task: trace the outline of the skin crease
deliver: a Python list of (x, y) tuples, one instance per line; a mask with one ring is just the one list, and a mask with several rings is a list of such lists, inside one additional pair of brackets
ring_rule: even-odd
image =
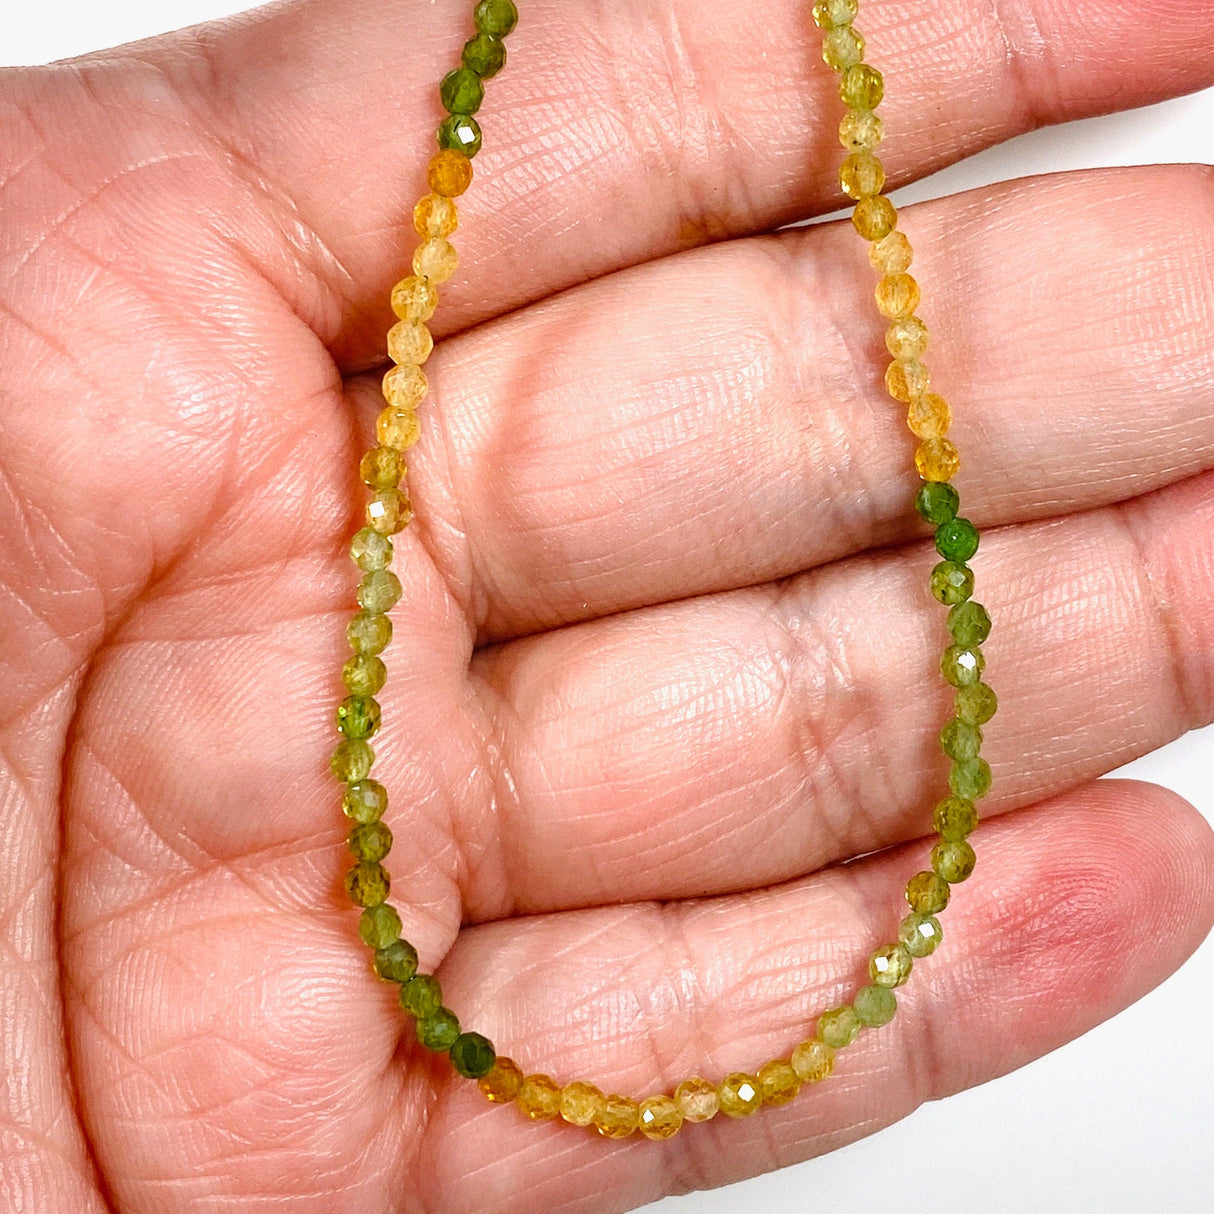
[[(612, 1142), (494, 1108), (415, 1044), (390, 990), (372, 976), (341, 891), (343, 826), (326, 764), (355, 573), (344, 552), (363, 499), (353, 470), (372, 433), (389, 287), (407, 263), (440, 80), (468, 33), (468, 3), (330, 0), (289, 5), (64, 64), (0, 73), (0, 663), (6, 692), (0, 729), (0, 1212), (616, 1211), (829, 1151), (942, 1096), (1006, 1072), (1082, 1033), (1158, 984), (1196, 948), (1214, 921), (1214, 839), (1199, 814), (1164, 789), (1093, 777), (1214, 718), (1214, 360), (1209, 349), (1214, 180), (1207, 165), (1088, 172), (1022, 180), (906, 209), (936, 385), (954, 402), (965, 510), (985, 531), (974, 569), (996, 625), (985, 653), (1002, 710), (986, 731), (996, 786), (974, 840), (979, 866), (945, 913), (942, 951), (916, 969), (893, 1024), (851, 1047), (831, 1082), (751, 1121), (691, 1127), (668, 1143)], [(847, 223), (774, 234), (782, 224), (837, 207), (837, 99), (804, 4), (587, 4), (529, 3), (481, 115), (487, 137), (456, 239), (462, 262), (436, 317), (430, 396), (409, 477), (419, 519), (396, 544), (402, 581), (376, 772), (391, 789), (393, 901), (451, 1008), (525, 1066), (639, 1095), (785, 1056), (823, 1008), (850, 996), (896, 923), (904, 880), (926, 863), (929, 810), (942, 785), (941, 609), (923, 595), (932, 547), (909, 512), (912, 445), (880, 387), (885, 362), (863, 246)], [(872, 2), (858, 21), (887, 80), (888, 168), (894, 186), (1029, 127), (1153, 101), (1214, 83), (1214, 9), (1181, 0), (923, 6)]]

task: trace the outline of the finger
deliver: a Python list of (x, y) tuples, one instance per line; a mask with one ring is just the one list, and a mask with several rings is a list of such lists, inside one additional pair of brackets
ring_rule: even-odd
[[(820, 60), (821, 37), (803, 0), (737, 5), (720, 0), (602, 7), (539, 0), (524, 7), (505, 71), (491, 82), (481, 113), (486, 138), (459, 245), (463, 268), (437, 321), (444, 330), (507, 311), (573, 283), (693, 244), (769, 228), (840, 204), (837, 78)], [(277, 215), (291, 263), (302, 260), (340, 302), (317, 322), (346, 367), (381, 358), (387, 291), (413, 244), (409, 210), (421, 186), (439, 112), (436, 83), (455, 64), (470, 27), (467, 0), (432, 5), (314, 0), (258, 13), (148, 49), (230, 157), (247, 189), (245, 214)], [(1201, 3), (1123, 6), (1108, 0), (1045, 6), (1025, 0), (980, 8), (955, 0), (929, 10), (901, 3), (867, 4), (858, 25), (868, 39), (868, 58), (887, 75), (888, 168), (895, 186), (1034, 126), (1142, 104), (1214, 82), (1214, 14)], [(305, 286), (301, 310), (317, 310)]]
[[(436, 1173), (431, 1201), (445, 1210), (581, 1209), (592, 1192), (596, 1210), (626, 1210), (674, 1191), (719, 1185), (836, 1148), (903, 1117), (919, 1104), (992, 1079), (1058, 1047), (1116, 1013), (1160, 982), (1198, 946), (1214, 920), (1214, 835), (1204, 820), (1176, 796), (1150, 785), (1104, 781), (981, 828), (974, 840), (980, 863), (969, 883), (954, 888), (937, 953), (916, 963), (893, 1022), (839, 1053), (833, 1077), (805, 1089), (791, 1105), (737, 1123), (721, 1115), (660, 1145), (636, 1140), (613, 1145), (562, 1123), (527, 1125), (514, 1109), (488, 1107), (471, 1084), (451, 1079), (425, 1131)], [(927, 842), (918, 843), (764, 893), (675, 907), (632, 906), (493, 925), (465, 933), (440, 971), (448, 1002), (528, 1071), (544, 1071), (563, 1084), (579, 1077), (636, 1096), (669, 1090), (691, 1073), (714, 1079), (790, 1054), (824, 1008), (848, 999), (866, 979), (866, 957), (897, 928), (903, 883), (926, 856)]]

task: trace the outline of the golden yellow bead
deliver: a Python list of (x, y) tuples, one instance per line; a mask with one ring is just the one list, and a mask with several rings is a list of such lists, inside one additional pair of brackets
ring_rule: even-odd
[(897, 211), (891, 201), (884, 195), (876, 194), (861, 199), (853, 210), (852, 222), (860, 236), (868, 241), (880, 241), (892, 231), (897, 221)]
[(571, 1124), (583, 1127), (591, 1125), (604, 1105), (604, 1095), (599, 1088), (592, 1084), (578, 1081), (568, 1084), (561, 1090), (560, 1103), (560, 1114), (563, 1119)]
[(382, 387), (384, 398), (394, 408), (415, 408), (428, 393), (428, 381), (422, 368), (414, 364), (405, 364), (392, 367), (384, 376)]
[(891, 355), (897, 360), (919, 359), (927, 349), (929, 336), (927, 327), (921, 319), (915, 316), (895, 320), (888, 328), (885, 337), (885, 344)]
[(875, 289), (875, 297), (879, 309), (884, 316), (891, 319), (898, 319), (908, 317), (913, 314), (920, 301), (920, 291), (916, 280), (906, 272), (882, 276)]
[(360, 474), (364, 483), (373, 489), (395, 488), (405, 473), (405, 462), (400, 452), (387, 445), (382, 445), (365, 453), (360, 462)]
[(639, 1111), (637, 1103), (629, 1098), (616, 1094), (610, 1094), (605, 1097), (602, 1107), (595, 1118), (594, 1125), (599, 1134), (606, 1138), (619, 1139), (626, 1138), (638, 1129), (639, 1119)]
[(560, 1113), (561, 1089), (549, 1076), (542, 1074), (533, 1074), (525, 1077), (516, 1096), (516, 1103), (525, 1116), (534, 1121), (554, 1119)]
[(430, 161), (428, 169), (428, 182), (431, 190), (434, 194), (449, 198), (457, 197), (465, 192), (471, 183), (473, 176), (472, 164), (468, 157), (454, 149), (443, 149), (436, 153)]
[(879, 145), (884, 136), (884, 122), (873, 110), (849, 109), (840, 122), (839, 131), (839, 141), (848, 152), (872, 151)]
[(674, 1098), (685, 1121), (695, 1123), (707, 1121), (714, 1117), (719, 1109), (719, 1097), (716, 1085), (700, 1077), (693, 1077), (681, 1083), (674, 1092)]
[(376, 491), (366, 506), (366, 521), (374, 530), (383, 535), (391, 535), (403, 529), (412, 519), (413, 513), (410, 501), (406, 493), (399, 489), (386, 488)]
[(868, 249), (869, 260), (874, 269), (883, 274), (904, 273), (913, 262), (913, 251), (906, 235), (899, 231), (893, 231)]
[(910, 403), (908, 408), (907, 423), (910, 431), (918, 437), (926, 439), (941, 438), (946, 434), (951, 423), (951, 410), (946, 400), (938, 394), (928, 392)]
[(879, 194), (885, 183), (885, 172), (881, 161), (869, 152), (858, 152), (850, 155), (845, 159), (839, 170), (839, 179), (845, 193), (854, 199), (861, 199), (872, 195)]
[(928, 439), (921, 443), (915, 454), (915, 464), (921, 478), (926, 481), (943, 483), (951, 480), (960, 468), (960, 455), (955, 445), (948, 438), (938, 437)]
[(888, 393), (893, 399), (903, 402), (909, 402), (924, 394), (928, 388), (930, 379), (927, 367), (915, 358), (906, 360), (896, 360), (888, 365), (885, 375), (885, 383)]
[(379, 413), (376, 420), (376, 434), (380, 445), (402, 451), (406, 450), (417, 442), (421, 432), (420, 418), (414, 408), (397, 409), (390, 406)]
[(761, 1067), (756, 1076), (762, 1098), (762, 1104), (775, 1106), (786, 1103), (794, 1099), (799, 1092), (801, 1081), (791, 1064), (784, 1060), (772, 1060)]
[(758, 1111), (762, 1103), (762, 1097), (757, 1078), (746, 1073), (738, 1072), (729, 1075), (720, 1083), (718, 1091), (721, 1111), (732, 1117), (738, 1118), (747, 1117)]
[(523, 1085), (523, 1075), (521, 1070), (513, 1060), (498, 1054), (491, 1070), (478, 1081), (478, 1086), (488, 1100), (495, 1103), (506, 1103), (515, 1099)]
[(457, 251), (445, 238), (434, 237), (425, 241), (415, 250), (412, 263), (415, 272), (433, 282), (442, 283), (451, 278), (458, 268), (459, 260)]
[(640, 1103), (638, 1113), (639, 1128), (646, 1137), (656, 1140), (668, 1139), (678, 1132), (682, 1125), (684, 1119), (677, 1102), (667, 1095), (658, 1095), (647, 1098)]
[(414, 207), (413, 220), (415, 230), (421, 237), (448, 237), (458, 228), (458, 209), (452, 198), (437, 194), (429, 194), (422, 197)]
[(438, 289), (432, 282), (418, 275), (410, 275), (396, 284), (391, 294), (391, 307), (401, 321), (425, 322), (432, 317), (437, 307), (439, 299)]
[(388, 331), (387, 341), (389, 357), (398, 364), (423, 364), (428, 358), (433, 348), (433, 339), (428, 327), (422, 322), (401, 320)]
[(833, 1072), (835, 1053), (833, 1048), (816, 1038), (801, 1042), (792, 1053), (791, 1065), (798, 1076), (805, 1083), (821, 1082)]

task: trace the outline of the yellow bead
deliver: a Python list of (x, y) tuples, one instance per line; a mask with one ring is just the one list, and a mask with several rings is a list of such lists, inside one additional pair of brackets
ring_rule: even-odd
[(719, 1097), (716, 1085), (700, 1077), (693, 1077), (680, 1084), (673, 1095), (685, 1121), (693, 1124), (707, 1121), (715, 1116), (719, 1108)]
[(436, 283), (441, 283), (450, 279), (458, 267), (459, 261), (457, 250), (445, 239), (437, 237), (426, 240), (415, 251), (412, 262), (415, 272)]
[(907, 423), (910, 431), (918, 437), (926, 439), (941, 438), (947, 433), (951, 422), (951, 410), (946, 400), (938, 394), (928, 392), (910, 403), (908, 408)]
[(956, 447), (948, 438), (939, 437), (927, 439), (919, 446), (915, 454), (915, 464), (921, 478), (926, 481), (943, 483), (951, 480), (960, 468), (960, 456)]
[(366, 522), (376, 531), (383, 535), (391, 535), (403, 529), (412, 520), (413, 512), (408, 495), (399, 489), (388, 488), (379, 490), (373, 495), (366, 508)]
[(391, 297), (391, 307), (401, 321), (425, 322), (431, 318), (438, 306), (439, 296), (437, 287), (427, 279), (416, 275), (411, 275), (398, 282), (393, 289)]
[(532, 1120), (548, 1120), (556, 1117), (560, 1113), (561, 1089), (549, 1076), (541, 1074), (525, 1076), (516, 1097), (516, 1103), (525, 1116)]
[(781, 1105), (794, 1099), (799, 1092), (801, 1081), (790, 1063), (783, 1060), (772, 1060), (761, 1067), (756, 1076), (764, 1105)]
[(428, 393), (428, 381), (422, 368), (414, 364), (405, 364), (392, 367), (385, 375), (383, 381), (383, 394), (386, 401), (395, 408), (414, 408)]
[(895, 359), (904, 360), (921, 358), (927, 347), (929, 336), (927, 326), (916, 315), (896, 320), (888, 327), (885, 338), (886, 347)]
[(456, 204), (451, 198), (438, 194), (429, 194), (422, 197), (415, 206), (413, 214), (414, 229), (419, 235), (425, 237), (448, 237), (458, 228), (458, 213)]
[(881, 161), (869, 152), (857, 152), (847, 157), (839, 169), (839, 179), (845, 193), (854, 199), (861, 199), (872, 195), (879, 194), (885, 182), (885, 172)]
[(639, 1118), (639, 1110), (636, 1102), (626, 1097), (616, 1094), (605, 1096), (602, 1107), (595, 1119), (594, 1124), (599, 1134), (607, 1138), (620, 1139), (628, 1137), (638, 1128)]
[(388, 331), (387, 340), (389, 357), (397, 364), (405, 365), (409, 364), (420, 365), (427, 360), (433, 348), (433, 339), (427, 326), (421, 322), (401, 320)]
[(858, 63), (847, 68), (842, 72), (839, 87), (839, 95), (845, 105), (858, 109), (874, 110), (880, 103), (884, 94), (884, 80), (880, 71), (868, 64)]
[(468, 157), (454, 149), (443, 149), (436, 153), (430, 162), (428, 169), (428, 181), (431, 191), (435, 194), (450, 198), (463, 194), (471, 183), (473, 176), (472, 164)]
[(897, 211), (891, 201), (884, 195), (876, 194), (861, 199), (853, 210), (852, 222), (861, 237), (869, 241), (879, 241), (892, 232), (897, 221)]
[(417, 442), (421, 432), (421, 425), (419, 417), (415, 409), (396, 409), (389, 406), (379, 413), (376, 420), (376, 432), (379, 443), (383, 446), (402, 451), (406, 450)]
[(859, 32), (849, 25), (842, 25), (826, 33), (823, 38), (822, 58), (831, 69), (839, 71), (861, 62), (864, 56), (865, 40)]
[(893, 399), (904, 402), (910, 402), (923, 395), (927, 390), (930, 378), (926, 366), (915, 358), (908, 360), (897, 360), (890, 363), (885, 374), (885, 383), (888, 393)]
[(515, 1099), (523, 1085), (523, 1076), (521, 1070), (512, 1059), (499, 1055), (490, 1071), (478, 1081), (479, 1088), (488, 1100), (495, 1103), (506, 1103)]
[(895, 319), (905, 318), (913, 314), (920, 301), (920, 291), (916, 280), (907, 273), (888, 274), (880, 279), (875, 290), (875, 295), (878, 307), (882, 314), (888, 318)]
[(794, 1050), (791, 1061), (793, 1069), (802, 1081), (808, 1083), (820, 1082), (829, 1076), (833, 1071), (835, 1056), (835, 1049), (816, 1038), (801, 1042)]
[[(365, 484), (376, 490), (397, 487), (406, 470), (404, 460), (399, 451), (385, 445), (373, 449), (365, 453), (360, 462), (360, 474)], [(390, 553), (390, 541), (386, 541), (381, 538), (380, 543), (388, 543)]]
[(857, 109), (849, 109), (841, 121), (839, 128), (839, 141), (848, 152), (872, 151), (879, 145), (884, 136), (884, 124), (882, 119), (871, 110)]
[(758, 1111), (762, 1103), (762, 1097), (757, 1078), (745, 1073), (738, 1072), (728, 1075), (719, 1086), (719, 1099), (721, 1111), (732, 1117), (738, 1118), (747, 1117)]
[(868, 249), (870, 262), (874, 269), (883, 274), (904, 273), (913, 262), (913, 251), (906, 235), (899, 231), (893, 231)]
[(560, 1114), (563, 1119), (571, 1124), (583, 1127), (591, 1125), (604, 1105), (604, 1094), (593, 1084), (582, 1082), (575, 1082), (565, 1086), (561, 1091), (560, 1104)]
[(677, 1102), (667, 1095), (658, 1095), (647, 1098), (640, 1103), (638, 1114), (639, 1128), (646, 1137), (656, 1140), (668, 1139), (678, 1132), (682, 1125), (684, 1119)]

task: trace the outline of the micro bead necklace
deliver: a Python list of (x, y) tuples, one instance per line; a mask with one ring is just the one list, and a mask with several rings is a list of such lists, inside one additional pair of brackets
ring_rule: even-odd
[(376, 420), (377, 446), (361, 458), (360, 473), (371, 494), (364, 527), (352, 538), (351, 555), (363, 575), (356, 590), (360, 608), (346, 630), (353, 654), (341, 673), (348, 695), (337, 707), (336, 724), (342, 738), (330, 758), (333, 775), (345, 784), (342, 808), (354, 824), (347, 842), (355, 861), (344, 882), (349, 897), (362, 911), (358, 929), (380, 978), (397, 985), (422, 1047), (447, 1054), (456, 1072), (476, 1082), (490, 1102), (512, 1102), (531, 1121), (559, 1118), (613, 1139), (639, 1133), (659, 1141), (721, 1112), (736, 1119), (794, 1099), (802, 1087), (830, 1076), (837, 1051), (894, 1018), (897, 989), (909, 979), (914, 962), (931, 954), (942, 940), (937, 916), (949, 902), (950, 888), (972, 874), (976, 858), (967, 838), (978, 822), (975, 804), (990, 789), (990, 768), (979, 755), (984, 725), (996, 712), (996, 695), (982, 680), (990, 617), (972, 597), (974, 578), (968, 562), (978, 548), (978, 531), (957, 513), (960, 497), (950, 482), (960, 465), (957, 449), (948, 438), (949, 405), (929, 388), (926, 325), (915, 315), (921, 292), (908, 271), (913, 255), (892, 203), (881, 193), (886, 173), (875, 152), (883, 137), (881, 72), (864, 62), (864, 38), (853, 26), (859, 0), (818, 0), (811, 13), (823, 36), (823, 59), (839, 76), (839, 93), (846, 110), (838, 132), (847, 154), (839, 173), (842, 188), (855, 202), (852, 220), (880, 277), (875, 290), (877, 307), (888, 323), (885, 342), (892, 358), (884, 377), (889, 396), (908, 406), (907, 424), (920, 441), (913, 458), (922, 483), (913, 506), (934, 529), (939, 561), (930, 572), (930, 593), (949, 608), (946, 624), (952, 638), (939, 663), (943, 678), (956, 689), (954, 714), (939, 731), (951, 793), (935, 805), (931, 867), (912, 876), (904, 892), (911, 911), (900, 922), (896, 941), (879, 946), (869, 960), (870, 981), (845, 1004), (821, 1012), (814, 1035), (796, 1045), (788, 1056), (719, 1079), (687, 1078), (673, 1091), (636, 1099), (604, 1092), (588, 1081), (559, 1084), (546, 1074), (527, 1074), (477, 1032), (463, 1031), (433, 975), (418, 973), (418, 951), (401, 936), (402, 918), (387, 901), (390, 882), (383, 864), (393, 839), (382, 819), (389, 800), (384, 786), (369, 776), (374, 756), (369, 740), (380, 727), (379, 693), (387, 677), (381, 654), (393, 634), (388, 612), (402, 596), (401, 582), (390, 570), (394, 535), (409, 524), (413, 512), (404, 486), (405, 453), (420, 437), (419, 405), (429, 389), (423, 367), (434, 345), (426, 324), (438, 305), (438, 287), (455, 273), (459, 257), (448, 239), (458, 227), (456, 199), (470, 186), (482, 132), (474, 116), (483, 101), (484, 83), (506, 65), (505, 40), (519, 19), (513, 0), (481, 0), (474, 9), (475, 34), (463, 47), (461, 64), (440, 83), (444, 117), (428, 172), (429, 191), (414, 207), (414, 226), (421, 239), (412, 259), (413, 272), (392, 290), (391, 305), (399, 320), (387, 335), (392, 366), (383, 382), (386, 405)]

